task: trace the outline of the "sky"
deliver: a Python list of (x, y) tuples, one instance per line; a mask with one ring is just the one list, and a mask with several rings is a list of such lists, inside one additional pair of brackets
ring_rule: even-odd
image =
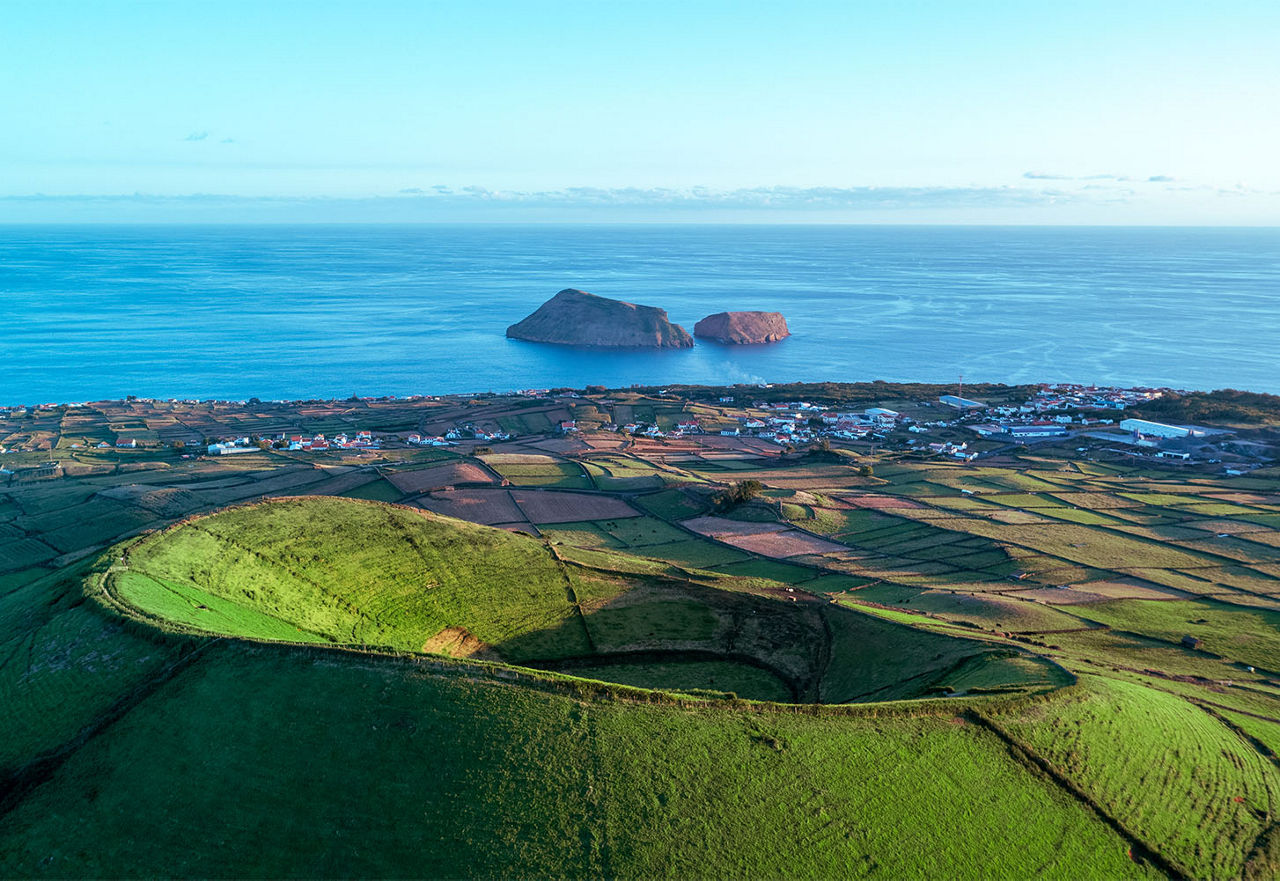
[(0, 18), (0, 222), (157, 221), (628, 221), (1280, 225), (1280, 2), (982, 2), (698, 2), (389, 2), (91, 2), (5, 0)]

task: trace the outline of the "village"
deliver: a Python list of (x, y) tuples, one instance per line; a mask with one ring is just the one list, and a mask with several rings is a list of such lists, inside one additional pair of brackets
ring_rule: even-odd
[(464, 447), (461, 452), (539, 437), (615, 436), (621, 443), (680, 444), (724, 448), (747, 445), (760, 454), (772, 447), (778, 455), (833, 448), (864, 456), (891, 454), (972, 463), (1031, 446), (1064, 454), (1128, 458), (1171, 466), (1214, 466), (1224, 474), (1243, 474), (1275, 456), (1270, 442), (1239, 438), (1225, 428), (1167, 423), (1127, 415), (1123, 412), (1181, 392), (1175, 390), (1044, 384), (1020, 393), (1014, 387), (986, 387), (986, 395), (938, 386), (928, 399), (884, 383), (883, 394), (856, 407), (818, 403), (824, 399), (777, 399), (782, 386), (763, 384), (715, 391), (697, 388), (624, 390), (523, 389), (513, 394), (352, 398), (344, 401), (272, 402), (162, 401), (136, 398), (125, 401), (0, 408), (0, 480), (55, 476), (62, 472), (52, 454), (83, 458), (90, 454), (128, 454), (166, 448), (183, 458), (238, 455), (267, 451), (289, 455), (361, 456), (387, 449)]

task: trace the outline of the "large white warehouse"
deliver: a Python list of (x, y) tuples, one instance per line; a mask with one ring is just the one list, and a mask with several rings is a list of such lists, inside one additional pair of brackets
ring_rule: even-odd
[(1133, 418), (1129, 418), (1121, 421), (1119, 425), (1121, 429), (1148, 436), (1171, 438), (1191, 437), (1203, 433), (1191, 427), (1171, 425)]

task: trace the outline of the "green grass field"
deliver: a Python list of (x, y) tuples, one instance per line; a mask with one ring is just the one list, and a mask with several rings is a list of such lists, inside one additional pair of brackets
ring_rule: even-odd
[(551, 487), (566, 489), (593, 489), (594, 484), (591, 478), (579, 463), (567, 461), (515, 462), (493, 461), (495, 457), (485, 457), (485, 462), (495, 471), (516, 486)]
[(408, 509), (352, 500), (313, 498), (279, 501), (232, 509), (179, 527), (129, 549), (127, 572), (113, 577), (116, 594), (145, 612), (161, 618), (174, 607), (177, 590), (211, 595), (249, 610), (241, 617), (224, 605), (184, 612), (183, 623), (208, 619), (201, 629), (247, 636), (235, 628), (252, 617), (255, 636), (272, 619), (329, 641), (417, 651), (444, 628), (459, 627), (513, 658), (578, 654), (588, 650), (575, 607), (568, 598), (564, 573), (544, 545), (526, 537)]
[[(209, 653), (199, 667), (179, 675), (105, 734), (84, 747), (10, 814), (0, 832), (0, 875), (14, 876), (501, 877), (524, 874), (533, 865), (542, 876), (692, 877), (714, 875), (919, 878), (981, 874), (1008, 877), (1140, 877), (1147, 873), (1126, 858), (1124, 841), (1061, 792), (1014, 761), (993, 735), (943, 716), (826, 719), (580, 701), (482, 680), (422, 675), (411, 665), (336, 659), (231, 644)], [(66, 816), (77, 817), (75, 835), (66, 835)]]
[(1259, 836), (1266, 830), (1280, 791), (1280, 770), (1206, 712), (1174, 696), (1133, 683), (1087, 677), (1083, 694), (1067, 703), (995, 717), (998, 724), (1073, 779), (1103, 808), (1192, 877), (1233, 877), (1240, 873)]
[(1280, 673), (1280, 611), (1249, 609), (1214, 601), (1167, 601), (1121, 600), (1090, 605), (1081, 610), (1082, 614), (1118, 629), (1133, 631), (1156, 638), (1178, 643), (1185, 635), (1201, 639), (1203, 649), (1242, 663)]

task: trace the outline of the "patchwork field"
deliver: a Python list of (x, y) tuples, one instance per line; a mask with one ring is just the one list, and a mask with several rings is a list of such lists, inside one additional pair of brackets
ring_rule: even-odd
[[(0, 877), (465, 877), (1269, 878), (1280, 874), (1280, 472), (1260, 468), (1248, 477), (1026, 448), (965, 464), (854, 443), (834, 454), (715, 435), (649, 439), (602, 431), (549, 437), (559, 421), (733, 424), (742, 409), (651, 392), (544, 400), (490, 397), (278, 407), (136, 401), (42, 417), (4, 436), (58, 450), (59, 472), (40, 470), (43, 450), (5, 459), (31, 471), (0, 483)], [(517, 432), (515, 442), (421, 450), (387, 437), (381, 450), (187, 457), (164, 442), (258, 432), (445, 431), (458, 424)], [(73, 449), (67, 440), (123, 435), (145, 443), (138, 451)]]

